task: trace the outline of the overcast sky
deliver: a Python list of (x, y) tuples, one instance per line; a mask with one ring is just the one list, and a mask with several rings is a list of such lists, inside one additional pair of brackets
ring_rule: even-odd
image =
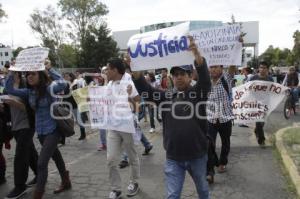
[[(259, 53), (261, 53), (270, 45), (282, 48), (292, 48), (293, 44), (292, 36), (296, 29), (300, 30), (300, 23), (297, 22), (300, 20), (300, 0), (225, 0), (153, 0), (102, 0), (108, 6), (109, 14), (105, 17), (110, 29), (113, 31), (121, 30), (138, 29), (142, 26), (155, 23), (182, 20), (219, 20), (225, 22), (231, 21), (231, 15), (234, 14), (236, 21), (259, 21)], [(0, 43), (7, 45), (11, 45), (15, 48), (20, 46), (25, 47), (31, 45), (38, 45), (40, 42), (35, 34), (31, 30), (28, 24), (29, 16), (35, 8), (43, 9), (49, 4), (56, 6), (58, 0), (0, 0), (2, 7), (9, 16), (5, 19), (5, 23), (0, 23)]]

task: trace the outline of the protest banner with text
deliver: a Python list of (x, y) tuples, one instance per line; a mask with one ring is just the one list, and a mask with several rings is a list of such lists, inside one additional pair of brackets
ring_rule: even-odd
[(36, 47), (35, 48), (31, 48), (27, 49), (21, 51), (18, 56), (17, 56), (15, 65), (10, 67), (9, 70), (14, 71), (41, 71), (45, 70), (44, 60), (48, 57), (49, 50), (48, 48)]
[(240, 66), (242, 59), (242, 44), (239, 40), (241, 32), (241, 27), (238, 23), (233, 25), (225, 25), (211, 28), (195, 30), (190, 32), (190, 35), (194, 38), (195, 42), (200, 50), (202, 56), (206, 58), (208, 66), (217, 65), (235, 65)]
[(274, 110), (283, 99), (286, 95), (288, 88), (277, 83), (270, 82), (264, 81), (251, 81), (247, 83), (237, 87), (233, 88), (233, 101), (232, 106), (236, 124), (237, 123), (251, 123), (259, 121), (265, 121), (266, 117)]
[[(89, 87), (88, 91), (89, 95), (89, 107), (91, 126), (93, 128), (98, 128), (103, 129), (114, 130), (129, 133), (135, 133), (133, 114), (130, 107), (128, 100), (127, 87), (124, 87), (121, 92), (121, 89), (113, 89), (107, 86), (100, 86), (98, 87)], [(119, 93), (123, 93), (124, 98)]]
[(83, 112), (87, 112), (89, 110), (88, 101), (87, 102), (88, 96), (88, 87), (85, 87), (77, 89), (73, 91), (72, 90), (72, 95), (77, 105), (78, 109), (78, 110), (81, 114)]
[(188, 51), (189, 44), (189, 40), (187, 36), (189, 31), (189, 22), (168, 28), (166, 28), (155, 31), (135, 35), (130, 38), (128, 42), (128, 52), (130, 56), (131, 60), (131, 70), (136, 71), (153, 69), (162, 68), (166, 68), (171, 66), (188, 65), (193, 64), (194, 57), (190, 51)]

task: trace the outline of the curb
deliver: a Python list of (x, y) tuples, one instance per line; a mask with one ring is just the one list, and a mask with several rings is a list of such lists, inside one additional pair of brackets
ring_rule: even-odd
[(283, 143), (282, 137), (286, 130), (291, 129), (296, 127), (288, 127), (279, 130), (275, 133), (276, 141), (276, 146), (282, 158), (283, 162), (284, 165), (287, 170), (290, 177), (292, 181), (295, 186), (297, 194), (300, 198), (300, 177), (297, 168), (292, 159), (289, 155)]

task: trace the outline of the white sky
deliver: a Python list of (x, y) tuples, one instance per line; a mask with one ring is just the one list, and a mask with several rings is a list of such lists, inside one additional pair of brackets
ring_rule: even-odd
[[(234, 14), (236, 21), (259, 21), (259, 51), (260, 55), (269, 45), (282, 48), (293, 48), (293, 40), (292, 35), (297, 29), (300, 30), (300, 23), (297, 22), (300, 20), (300, 0), (219, 0), (126, 0), (102, 0), (108, 7), (109, 13), (106, 17), (110, 29), (113, 31), (121, 30), (138, 29), (142, 26), (160, 22), (165, 22), (183, 20), (217, 20), (227, 22), (231, 20), (231, 15)], [(8, 16), (4, 23), (0, 23), (0, 43), (7, 45), (12, 45), (12, 40), (14, 48), (21, 46), (23, 47), (40, 44), (37, 35), (33, 34), (28, 24), (29, 17), (35, 8), (43, 9), (49, 4), (56, 6), (58, 0), (0, 0), (2, 7), (6, 12)]]

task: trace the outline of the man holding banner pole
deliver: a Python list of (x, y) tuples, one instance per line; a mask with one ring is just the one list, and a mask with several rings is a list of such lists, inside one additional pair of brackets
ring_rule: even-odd
[[(273, 82), (273, 78), (270, 76), (268, 70), (269, 70), (269, 66), (266, 61), (261, 61), (259, 65), (259, 73), (253, 76), (250, 80), (251, 81), (257, 80), (264, 81), (268, 81)], [(258, 144), (263, 148), (265, 147), (265, 140), (264, 131), (263, 126), (264, 128), (264, 122), (256, 122), (256, 126), (254, 131), (257, 139)]]
[(194, 56), (194, 64), (199, 75), (199, 79), (195, 86), (190, 85), (192, 78), (193, 67), (191, 65), (177, 66), (171, 68), (171, 72), (175, 88), (173, 92), (156, 89), (147, 83), (141, 72), (134, 72), (133, 75), (135, 85), (138, 91), (145, 100), (154, 102), (158, 105), (161, 112), (163, 124), (163, 141), (166, 152), (165, 174), (167, 199), (180, 199), (186, 171), (191, 175), (196, 187), (200, 199), (209, 199), (209, 191), (208, 184), (206, 180), (207, 150), (208, 151), (206, 134), (207, 128), (207, 123), (205, 110), (205, 106), (207, 99), (207, 95), (210, 89), (211, 84), (205, 59), (201, 56), (192, 38), (189, 38), (190, 42), (189, 48)]

